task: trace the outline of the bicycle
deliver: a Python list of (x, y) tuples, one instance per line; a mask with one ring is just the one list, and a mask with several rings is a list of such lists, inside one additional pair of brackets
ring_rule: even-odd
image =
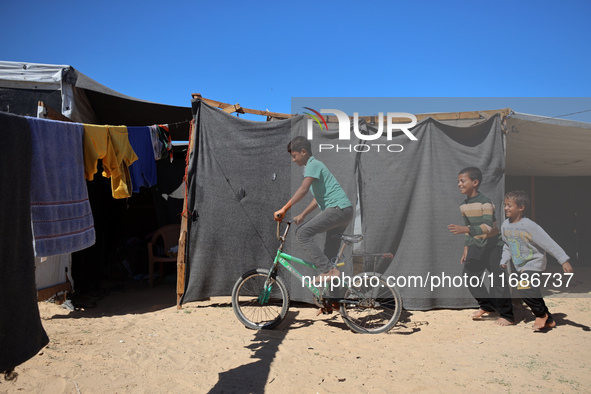
[[(313, 293), (315, 303), (320, 307), (323, 313), (328, 314), (335, 310), (339, 310), (343, 320), (348, 327), (355, 332), (375, 334), (387, 332), (398, 322), (402, 309), (402, 300), (396, 287), (389, 286), (385, 278), (377, 272), (362, 272), (352, 277), (349, 283), (344, 284), (345, 293), (343, 297), (325, 297), (329, 284), (326, 280), (324, 288), (319, 288), (309, 281), (305, 284), (302, 280), (303, 276), (290, 263), (296, 263), (316, 270), (314, 264), (285, 253), (283, 249), (292, 221), (288, 221), (285, 231), (280, 237), (280, 222), (277, 223), (277, 233), (280, 243), (271, 269), (259, 268), (251, 270), (243, 274), (234, 285), (232, 293), (232, 308), (237, 317), (246, 327), (257, 330), (274, 328), (282, 322), (288, 311), (290, 304), (290, 295), (284, 282), (277, 274), (279, 265), (285, 267), (291, 274), (302, 282), (303, 286)], [(344, 265), (343, 256), (346, 247), (362, 240), (363, 235), (339, 235), (343, 243), (333, 264), (338, 267)], [(378, 258), (393, 258), (392, 253), (364, 255), (374, 257), (374, 267)]]

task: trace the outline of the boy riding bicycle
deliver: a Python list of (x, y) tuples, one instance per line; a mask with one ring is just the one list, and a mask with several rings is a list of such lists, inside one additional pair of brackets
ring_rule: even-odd
[[(305, 208), (303, 212), (293, 218), (294, 222), (299, 225), (303, 222), (306, 216), (319, 207), (321, 212), (297, 228), (296, 237), (299, 244), (311, 257), (312, 261), (321, 272), (320, 277), (331, 277), (340, 275), (339, 270), (331, 264), (330, 256), (336, 256), (340, 243), (340, 239), (335, 239), (331, 235), (344, 232), (353, 217), (353, 207), (345, 192), (332, 174), (323, 163), (312, 156), (311, 142), (302, 136), (297, 136), (287, 145), (287, 150), (290, 154), (293, 162), (300, 166), (305, 166), (303, 182), (284, 207), (274, 213), (274, 219), (278, 221), (282, 220), (292, 205), (300, 201), (311, 191), (314, 198), (312, 202)], [(321, 232), (327, 232), (324, 250), (323, 252), (311, 237)]]

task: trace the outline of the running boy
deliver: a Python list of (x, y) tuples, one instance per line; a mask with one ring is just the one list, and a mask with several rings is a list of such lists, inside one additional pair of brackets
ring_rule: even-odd
[[(287, 145), (287, 150), (290, 154), (293, 162), (300, 166), (305, 166), (304, 177), (301, 185), (284, 207), (274, 213), (275, 220), (280, 221), (285, 217), (287, 211), (295, 204), (304, 198), (310, 189), (314, 198), (302, 213), (294, 217), (294, 222), (299, 225), (304, 220), (306, 216), (319, 207), (322, 211), (297, 229), (296, 237), (300, 245), (311, 256), (312, 261), (325, 277), (339, 276), (340, 273), (337, 268), (331, 265), (329, 257), (337, 256), (340, 240), (331, 237), (332, 234), (342, 233), (353, 218), (353, 207), (346, 194), (338, 182), (324, 164), (312, 156), (311, 142), (302, 136), (297, 136)], [(312, 238), (315, 234), (326, 232), (326, 237), (324, 253)]]
[[(460, 171), (458, 177), (458, 186), (461, 193), (467, 196), (466, 200), (461, 204), (460, 209), (465, 222), (465, 226), (450, 224), (448, 228), (452, 234), (465, 234), (465, 244), (461, 262), (464, 266), (464, 272), (468, 277), (477, 276), (480, 280), (487, 269), (493, 276), (491, 291), (482, 286), (470, 286), (469, 290), (479, 305), (479, 309), (471, 315), (473, 319), (478, 319), (485, 315), (498, 309), (500, 316), (495, 324), (503, 326), (512, 325), (514, 321), (513, 310), (507, 287), (503, 287), (501, 271), (499, 265), (502, 253), (502, 243), (496, 223), (494, 206), (489, 198), (478, 191), (482, 178), (482, 172), (477, 167), (467, 167)], [(471, 279), (468, 283), (472, 283)]]
[(543, 283), (540, 273), (546, 269), (546, 251), (555, 257), (561, 265), (565, 273), (572, 273), (573, 269), (565, 252), (539, 225), (524, 216), (524, 212), (530, 203), (529, 196), (524, 191), (514, 191), (505, 194), (505, 214), (507, 218), (501, 226), (501, 232), (504, 245), (500, 266), (504, 269), (512, 259), (514, 269), (513, 272), (526, 279), (520, 281), (517, 287), (517, 294), (530, 308), (536, 317), (535, 321), (532, 327), (536, 331), (555, 327), (556, 325), (543, 299), (539, 286), (534, 286), (531, 279), (538, 278)]

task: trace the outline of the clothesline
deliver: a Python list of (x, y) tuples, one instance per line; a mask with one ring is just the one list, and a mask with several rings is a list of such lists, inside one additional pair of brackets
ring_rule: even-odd
[[(41, 114), (42, 118), (52, 120), (59, 121), (77, 123), (81, 123), (75, 121), (60, 113), (52, 108), (48, 106), (42, 101), (38, 101), (38, 108), (43, 110), (38, 110), (38, 118)], [(177, 122), (169, 123), (159, 123), (156, 125), (165, 125), (169, 127), (174, 126), (186, 124), (190, 124), (192, 120), (190, 119)], [(129, 127), (148, 127), (153, 125), (139, 126), (126, 126)]]
[(190, 124), (191, 122), (191, 120), (186, 120), (182, 121), (173, 123), (167, 123), (168, 126), (174, 126), (184, 124)]
[(86, 181), (92, 181), (98, 170), (98, 160), (102, 161), (102, 176), (110, 178), (113, 198), (127, 198), (140, 191), (140, 186), (149, 187), (157, 184), (156, 161), (173, 155), (173, 145), (167, 125), (158, 125), (138, 127), (95, 125), (15, 115), (0, 112), (0, 124), (13, 125), (12, 119), (20, 119), (18, 127), (12, 127), (11, 132), (30, 134), (31, 164), (31, 216), (36, 256), (41, 257), (69, 253), (89, 247), (95, 242), (94, 223), (90, 207)]

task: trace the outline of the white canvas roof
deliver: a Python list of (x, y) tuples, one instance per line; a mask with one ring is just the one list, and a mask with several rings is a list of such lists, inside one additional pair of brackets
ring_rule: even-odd
[(507, 120), (506, 157), (506, 175), (547, 176), (591, 176), (591, 123), (559, 119), (519, 113), (513, 113)]
[(140, 102), (150, 102), (145, 100), (128, 96), (120, 93), (103, 85), (83, 74), (71, 66), (67, 65), (56, 65), (22, 62), (0, 61), (0, 87), (37, 89), (52, 90), (60, 90), (64, 88), (64, 84), (68, 84), (78, 88), (86, 89), (113, 96)]
[[(188, 136), (188, 123), (191, 118), (191, 106), (182, 107), (160, 104), (139, 99), (122, 94), (97, 82), (68, 65), (56, 65), (22, 62), (0, 61), (0, 90), (26, 91), (30, 92), (27, 100), (37, 104), (36, 96), (41, 96), (37, 91), (58, 91), (62, 99), (58, 103), (61, 107), (52, 108), (67, 117), (77, 122), (103, 124), (122, 124), (130, 126), (143, 126), (153, 124), (186, 122), (187, 125), (179, 137), (173, 135), (173, 139), (187, 140)], [(14, 95), (5, 99), (10, 101)], [(23, 100), (23, 94), (18, 97)]]
[(55, 65), (4, 61), (0, 61), (0, 87), (13, 88), (22, 88), (52, 90), (61, 90), (62, 70), (66, 69), (70, 66), (62, 65)]

